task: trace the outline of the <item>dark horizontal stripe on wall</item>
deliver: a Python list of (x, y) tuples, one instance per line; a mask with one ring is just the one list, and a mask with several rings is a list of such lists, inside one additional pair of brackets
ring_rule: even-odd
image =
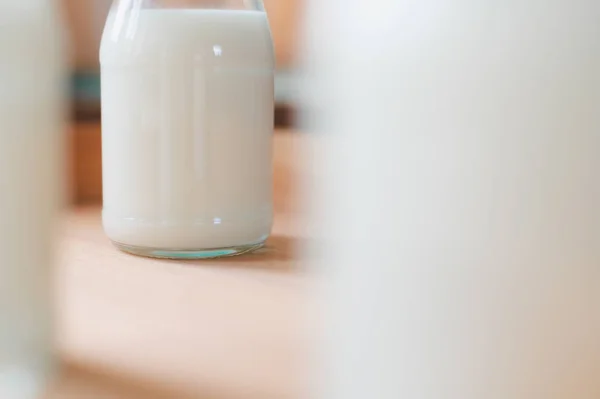
[[(100, 121), (101, 115), (100, 105), (96, 102), (79, 102), (73, 105), (72, 114), (75, 121), (80, 122), (91, 122)], [(296, 115), (294, 107), (287, 105), (277, 105), (275, 109), (274, 119), (275, 123), (275, 127), (282, 128), (292, 127), (295, 125)]]

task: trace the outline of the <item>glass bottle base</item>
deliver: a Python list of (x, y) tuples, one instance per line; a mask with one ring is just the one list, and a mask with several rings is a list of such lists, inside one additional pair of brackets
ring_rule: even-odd
[(161, 249), (132, 246), (112, 241), (113, 243), (120, 251), (139, 256), (163, 259), (184, 260), (212, 259), (237, 256), (249, 253), (264, 247), (265, 241), (255, 244), (246, 245), (222, 248), (195, 250), (179, 250)]

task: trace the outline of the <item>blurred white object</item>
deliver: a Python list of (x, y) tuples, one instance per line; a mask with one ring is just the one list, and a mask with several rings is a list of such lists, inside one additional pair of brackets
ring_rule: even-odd
[(56, 214), (61, 194), (62, 128), (62, 61), (61, 34), (55, 9), (48, 0), (19, 0), (15, 1), (0, 1), (0, 398), (16, 399), (37, 397), (55, 368), (52, 340), (52, 306), (51, 293), (53, 245)]
[(316, 158), (319, 179), (313, 199), (316, 215), (326, 236), (326, 254), (320, 259), (327, 282), (327, 339), (322, 399), (537, 399), (600, 398), (600, 77), (600, 2), (595, 0), (499, 1), (439, 0), (354, 2), (313, 0), (307, 12), (307, 77), (312, 88), (307, 100), (314, 128), (321, 133), (322, 156)]

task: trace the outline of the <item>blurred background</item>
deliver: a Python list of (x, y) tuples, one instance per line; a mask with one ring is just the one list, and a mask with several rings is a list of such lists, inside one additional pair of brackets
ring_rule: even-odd
[[(74, 203), (87, 203), (100, 202), (102, 194), (101, 179), (100, 91), (100, 83), (98, 53), (100, 41), (105, 22), (112, 0), (61, 0), (64, 6), (73, 60), (71, 75), (72, 88), (71, 93), (72, 117), (76, 123), (72, 124), (71, 140), (72, 156), (72, 197)], [(288, 128), (294, 125), (297, 106), (298, 56), (298, 35), (303, 0), (265, 0), (264, 3), (268, 13), (275, 45), (277, 64), (276, 84), (275, 88), (276, 106), (274, 118), (276, 126), (280, 128)]]

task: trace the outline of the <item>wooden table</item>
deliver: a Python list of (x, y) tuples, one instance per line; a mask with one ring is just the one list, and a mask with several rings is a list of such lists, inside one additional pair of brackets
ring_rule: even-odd
[(68, 215), (60, 250), (58, 273), (59, 305), (59, 341), (65, 364), (65, 372), (48, 399), (161, 399), (209, 398), (222, 399), (282, 399), (300, 397), (304, 376), (301, 356), (307, 343), (307, 329), (302, 316), (308, 283), (297, 266), (296, 246), (302, 238), (296, 226), (299, 216), (295, 183), (301, 170), (296, 149), (301, 135), (280, 131), (275, 138), (275, 199), (276, 219), (272, 237), (265, 249), (246, 256), (221, 260), (183, 262), (140, 258), (118, 252), (102, 233), (99, 206), (78, 207)]

